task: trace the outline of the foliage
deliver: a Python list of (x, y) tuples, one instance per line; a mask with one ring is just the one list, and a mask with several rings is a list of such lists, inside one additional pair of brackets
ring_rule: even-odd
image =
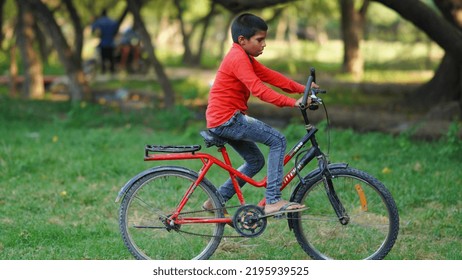
[[(276, 18), (270, 32), (273, 36), (278, 24), (287, 24), (288, 19), (296, 19), (298, 28), (312, 27), (318, 32), (325, 32), (329, 34), (329, 38), (336, 39), (340, 38), (339, 31), (339, 23), (340, 17), (339, 6), (336, 1), (326, 1), (315, 0), (311, 1), (298, 1), (280, 6), (266, 8), (260, 11), (252, 11), (267, 17), (271, 17), (276, 9), (284, 9), (283, 15)], [(384, 39), (390, 39), (411, 42), (424, 38), (421, 32), (382, 5), (375, 3), (371, 3), (368, 18), (370, 31), (367, 38), (371, 40)], [(166, 47), (171, 48), (182, 38), (177, 38), (178, 30), (173, 27), (177, 26), (176, 17), (177, 12), (172, 1), (147, 1), (142, 11), (145, 22), (151, 33), (156, 46), (161, 48)], [(108, 8), (109, 16), (116, 18), (120, 16), (125, 7), (124, 1), (105, 0), (101, 1), (91, 1), (85, 0), (74, 3), (83, 25), (88, 27), (94, 18), (100, 15), (103, 8)], [(193, 5), (187, 1), (181, 2), (185, 11), (184, 15), (188, 29), (193, 28), (209, 9), (209, 1), (195, 1)], [(222, 33), (227, 23), (219, 19), (229, 13), (220, 7), (215, 17), (214, 22), (207, 34), (207, 48), (214, 48), (221, 44)], [(68, 38), (73, 38), (72, 30), (69, 26), (68, 14), (65, 10), (63, 5), (59, 5), (60, 1), (47, 1), (48, 6), (55, 11), (55, 15), (58, 21), (63, 23), (63, 30)], [(5, 28), (12, 30), (16, 13), (16, 8), (12, 1), (6, 1), (4, 14)], [(395, 37), (383, 34), (393, 30), (393, 25), (398, 25), (400, 29), (395, 33)], [(14, 38), (7, 36), (3, 43), (10, 45)], [(87, 30), (85, 34), (87, 44), (93, 44)], [(195, 41), (192, 45), (197, 47), (199, 36), (192, 36)], [(123, 26), (131, 22), (131, 17), (129, 16)], [(175, 51), (181, 52), (180, 48), (174, 47)], [(288, 30), (288, 32), (295, 32), (298, 30)], [(6, 44), (2, 49), (6, 50)], [(156, 40), (160, 38), (166, 39)]]
[(462, 122), (455, 122), (451, 123), (450, 127), (445, 137), (441, 139), (440, 143), (441, 145), (440, 155), (446, 157), (454, 157), (462, 155), (462, 140), (459, 136), (459, 132), (462, 126)]

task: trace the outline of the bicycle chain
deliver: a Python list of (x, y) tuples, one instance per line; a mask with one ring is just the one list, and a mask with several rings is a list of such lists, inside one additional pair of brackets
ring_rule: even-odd
[[(179, 232), (196, 236), (207, 237), (220, 237), (220, 236), (204, 234), (190, 232), (179, 229), (174, 230), (178, 232)], [(182, 212), (182, 214), (191, 214), (196, 213), (207, 212), (224, 209), (226, 208), (212, 208), (214, 209), (204, 210), (198, 210), (194, 211)], [(221, 237), (228, 238), (250, 238), (252, 237), (248, 237), (239, 235), (221, 235)], [(227, 206), (226, 209), (238, 208), (242, 205), (237, 205), (239, 206)], [(293, 219), (295, 218), (290, 218)]]

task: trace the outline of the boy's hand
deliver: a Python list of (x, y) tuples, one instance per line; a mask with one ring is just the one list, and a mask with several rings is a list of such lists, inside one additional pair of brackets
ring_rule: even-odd
[[(295, 104), (296, 107), (300, 106), (301, 103), (303, 99), (303, 97), (302, 97), (298, 99)], [(319, 88), (319, 85), (315, 84), (317, 83), (312, 82), (311, 87), (315, 88)], [(307, 106), (311, 104), (311, 99), (312, 98), (308, 97), (307, 102)]]
[[(302, 97), (298, 99), (295, 104), (296, 107), (299, 107), (303, 99), (303, 97)], [(307, 102), (307, 106), (311, 104), (311, 97), (308, 97)]]

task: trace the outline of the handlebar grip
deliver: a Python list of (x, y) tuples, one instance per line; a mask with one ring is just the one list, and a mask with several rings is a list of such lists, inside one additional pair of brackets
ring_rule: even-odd
[(300, 105), (300, 108), (303, 110), (307, 108), (307, 102), (311, 89), (311, 85), (314, 81), (315, 82), (316, 77), (315, 73), (315, 69), (316, 68), (312, 67), (310, 69), (310, 75), (308, 79), (302, 101)]
[(313, 78), (313, 80), (312, 81), (316, 83), (316, 79), (315, 68), (313, 67), (311, 67), (310, 72), (310, 76), (314, 77)]
[(311, 87), (311, 83), (313, 82), (313, 76), (310, 75), (307, 82), (305, 89), (305, 90), (302, 101), (300, 105), (301, 109), (302, 109), (306, 108), (307, 104), (307, 102)]

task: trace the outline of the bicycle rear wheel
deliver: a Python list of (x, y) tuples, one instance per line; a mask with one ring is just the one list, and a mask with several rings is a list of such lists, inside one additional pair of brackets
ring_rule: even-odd
[[(132, 254), (138, 259), (207, 259), (214, 253), (220, 242), (223, 234), (224, 224), (212, 223), (199, 223), (178, 225), (165, 222), (176, 208), (182, 197), (197, 178), (197, 173), (180, 167), (163, 167), (142, 177), (132, 185), (125, 195), (121, 203), (119, 214), (119, 224), (124, 243)], [(190, 196), (188, 201), (179, 217), (223, 217), (223, 210), (218, 210), (212, 215), (201, 210), (202, 203), (210, 198), (215, 208), (221, 208), (220, 200), (217, 196), (215, 187), (203, 180)]]
[(344, 209), (348, 221), (344, 226), (340, 221), (327, 195), (326, 183), (320, 174), (312, 178), (307, 178), (307, 184), (300, 189), (295, 197), (295, 201), (307, 205), (309, 210), (299, 213), (293, 214), (293, 227), (296, 238), (304, 251), (314, 259), (343, 259), (347, 260), (366, 259), (383, 259), (392, 248), (398, 235), (399, 225), (399, 219), (397, 207), (390, 193), (381, 182), (364, 172), (351, 168), (331, 170), (333, 190)]

